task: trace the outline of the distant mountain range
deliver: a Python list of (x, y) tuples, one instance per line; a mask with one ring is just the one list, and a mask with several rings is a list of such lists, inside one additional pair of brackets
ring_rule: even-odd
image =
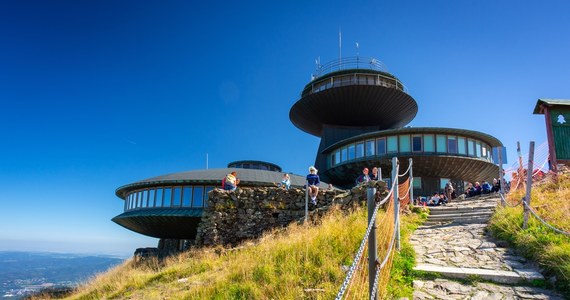
[(45, 288), (72, 287), (77, 285), (85, 281), (98, 273), (103, 272), (123, 262), (124, 258), (112, 257), (114, 256), (39, 252), (4, 252), (0, 251), (0, 296), (2, 300), (7, 299), (20, 299), (25, 296)]

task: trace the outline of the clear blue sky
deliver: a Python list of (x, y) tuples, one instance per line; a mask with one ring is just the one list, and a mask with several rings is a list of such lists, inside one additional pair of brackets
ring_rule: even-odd
[(136, 247), (156, 246), (156, 240), (128, 231), (109, 220), (122, 212), (124, 202), (113, 194), (120, 185), (163, 174), (205, 168), (207, 152), (210, 168), (223, 167), (232, 160), (255, 159), (277, 163), (285, 170), (305, 175), (307, 166), (313, 164), (319, 140), (295, 128), (288, 119), (289, 110), (310, 78), (317, 56), (324, 62), (338, 58), (338, 30), (342, 29), (343, 57), (356, 55), (355, 42), (360, 42), (360, 55), (377, 57), (405, 84), (419, 105), (418, 115), (410, 125), (462, 128), (485, 132), (495, 136), (509, 148), (509, 161), (513, 161), (517, 139), (527, 149), (530, 139), (542, 144), (546, 139), (543, 116), (531, 115), (537, 98), (570, 98), (570, 6), (566, 1), (320, 1), (281, 1), (193, 3), (186, 1), (0, 1), (0, 249), (131, 253)]

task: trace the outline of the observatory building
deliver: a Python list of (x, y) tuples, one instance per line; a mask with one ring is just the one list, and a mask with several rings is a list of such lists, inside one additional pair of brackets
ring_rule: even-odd
[(374, 58), (357, 57), (340, 59), (318, 67), (317, 73), (301, 92), (301, 97), (292, 107), (289, 114), (291, 122), (301, 130), (321, 138), (315, 164), (323, 180), (342, 187), (351, 187), (363, 168), (380, 167), (384, 179), (389, 181), (392, 157), (398, 157), (403, 169), (407, 168), (408, 158), (413, 158), (414, 191), (415, 195), (427, 195), (441, 190), (450, 179), (458, 191), (463, 191), (464, 181), (473, 182), (492, 179), (498, 177), (499, 169), (493, 162), (492, 149), (503, 145), (499, 140), (485, 133), (463, 129), (449, 128), (405, 127), (418, 113), (418, 104), (407, 91), (403, 83), (393, 75), (387, 72), (386, 68)]

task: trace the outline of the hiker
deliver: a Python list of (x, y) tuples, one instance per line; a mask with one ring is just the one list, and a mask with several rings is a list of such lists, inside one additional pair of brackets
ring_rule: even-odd
[(372, 172), (369, 177), (370, 177), (370, 180), (375, 180), (373, 181), (381, 180), (379, 179), (378, 168), (376, 167), (375, 166), (372, 170)]
[(280, 187), (282, 187), (286, 189), (287, 191), (288, 189), (289, 191), (291, 182), (290, 183), (290, 178), (289, 174), (285, 173), (282, 178), (282, 180), (280, 184)]
[(445, 186), (444, 190), (447, 200), (447, 201), (451, 201), (452, 197), (452, 194), (454, 190), (453, 186), (451, 182), (452, 181), (448, 181), (446, 185)]
[(226, 175), (222, 182), (222, 188), (227, 191), (234, 191), (237, 189), (237, 185), (238, 185), (240, 181), (236, 176), (237, 176), (237, 172), (234, 171)]
[(368, 174), (369, 172), (368, 168), (365, 167), (362, 171), (362, 174), (357, 177), (356, 182), (357, 185), (365, 183), (371, 180)]
[(317, 174), (318, 170), (313, 166), (309, 166), (309, 173), (306, 178), (307, 182), (307, 187), (309, 190), (309, 195), (311, 198), (311, 203), (316, 206), (316, 198), (318, 194), (319, 189), (318, 186), (320, 182), (319, 176)]

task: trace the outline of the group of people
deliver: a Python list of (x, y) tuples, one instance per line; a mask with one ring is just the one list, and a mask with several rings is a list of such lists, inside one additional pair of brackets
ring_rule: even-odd
[(471, 197), (483, 194), (495, 193), (500, 191), (501, 185), (500, 186), (500, 181), (495, 178), (494, 177), (492, 185), (486, 181), (482, 181), (482, 183), (476, 182), (475, 183), (475, 184), (468, 183), (467, 187), (465, 190), (465, 196), (467, 197)]
[(368, 182), (372, 180), (377, 181), (375, 180), (379, 180), (378, 168), (376, 167), (372, 168), (372, 173), (369, 174), (369, 169), (365, 167), (362, 171), (362, 174), (357, 177), (356, 180), (355, 179), (357, 185)]
[(414, 205), (433, 206), (446, 205), (452, 200), (456, 198), (457, 196), (456, 192), (450, 180), (445, 186), (443, 192), (434, 192), (431, 197), (426, 197), (418, 196), (414, 201)]

